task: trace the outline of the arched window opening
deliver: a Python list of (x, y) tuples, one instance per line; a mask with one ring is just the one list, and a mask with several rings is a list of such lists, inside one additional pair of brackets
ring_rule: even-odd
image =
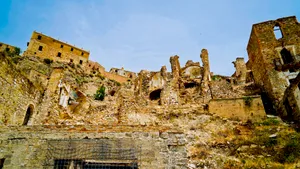
[(277, 40), (281, 38), (282, 38), (283, 34), (282, 36), (282, 32), (281, 29), (279, 25), (275, 25), (273, 29), (275, 37)]
[(184, 85), (186, 89), (189, 88), (193, 88), (197, 86), (197, 83), (193, 82), (189, 82), (191, 83), (184, 83)]
[(155, 90), (151, 92), (149, 97), (151, 101), (152, 100), (156, 100), (160, 99), (161, 95), (161, 89), (156, 89), (158, 90)]
[[(280, 53), (283, 61), (285, 65), (286, 64), (293, 63), (294, 61), (294, 59), (290, 52), (290, 51), (285, 48), (283, 48)], [(295, 70), (294, 69), (290, 69), (290, 72), (295, 72)]]
[(28, 124), (30, 121), (32, 117), (34, 108), (33, 105), (29, 105), (29, 107), (27, 109), (24, 120), (22, 125), (28, 125)]

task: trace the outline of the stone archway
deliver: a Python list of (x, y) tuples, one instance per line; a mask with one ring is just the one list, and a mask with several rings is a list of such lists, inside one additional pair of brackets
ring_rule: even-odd
[(31, 123), (32, 123), (32, 120), (31, 122), (34, 110), (34, 106), (31, 104), (30, 104), (27, 109), (26, 112), (22, 126), (23, 125), (27, 125)]

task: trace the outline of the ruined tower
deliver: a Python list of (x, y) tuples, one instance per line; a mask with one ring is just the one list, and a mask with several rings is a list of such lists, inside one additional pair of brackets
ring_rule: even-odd
[(236, 58), (236, 61), (232, 62), (234, 65), (236, 69), (235, 75), (237, 79), (237, 83), (238, 85), (243, 84), (245, 84), (246, 81), (247, 69), (244, 59), (245, 58)]
[(210, 71), (209, 60), (208, 53), (207, 49), (202, 49), (201, 52), (200, 57), (202, 61), (204, 71), (203, 74), (203, 78), (201, 84), (202, 82), (202, 92), (203, 94), (207, 92), (209, 88), (209, 82), (211, 79), (210, 75)]
[(172, 76), (170, 92), (169, 99), (169, 104), (178, 104), (179, 102), (179, 92), (180, 86), (179, 82), (181, 73), (180, 70), (179, 56), (175, 55), (175, 56), (170, 57), (170, 60), (172, 72)]
[(299, 89), (294, 90), (292, 95), (283, 100), (287, 87), (293, 82), (299, 71), (292, 69), (284, 71), (280, 71), (276, 70), (276, 66), (296, 63), (300, 61), (300, 25), (294, 15), (290, 17), (287, 17), (255, 24), (253, 26), (247, 48), (251, 68), (255, 82), (262, 90), (262, 97), (264, 101), (266, 109), (273, 109), (273, 108), (284, 116), (288, 116), (300, 119), (296, 116), (300, 113), (300, 94)]

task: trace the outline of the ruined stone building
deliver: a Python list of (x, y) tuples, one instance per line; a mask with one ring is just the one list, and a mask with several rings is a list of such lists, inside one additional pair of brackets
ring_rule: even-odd
[[(291, 65), (299, 60), (299, 25), (294, 16), (253, 25), (252, 31), (248, 45), (249, 61), (245, 62), (244, 58), (238, 58), (233, 62), (236, 70), (232, 76), (214, 75), (210, 69), (208, 49), (202, 49), (198, 57), (198, 61), (189, 60), (181, 66), (178, 55), (172, 56), (168, 59), (172, 69), (168, 71), (166, 66), (162, 66), (160, 70), (155, 71), (141, 70), (138, 74), (122, 69), (112, 68), (108, 73), (99, 63), (88, 60), (89, 52), (56, 40), (40, 33), (34, 32), (26, 50), (22, 56), (9, 56), (5, 51), (0, 53), (0, 168), (66, 168), (70, 169), (95, 168), (118, 168), (147, 169), (156, 168), (160, 169), (175, 168), (187, 169), (206, 168), (219, 168), (232, 158), (236, 158), (231, 155), (235, 140), (233, 136), (243, 135), (239, 128), (245, 128), (244, 123), (259, 122), (265, 119), (268, 106), (274, 104), (274, 108), (296, 111), (299, 106), (299, 89), (290, 88), (294, 96), (285, 90), (297, 75), (298, 67), (294, 66), (288, 71), (284, 71), (286, 64)], [(273, 32), (274, 27), (279, 26), (283, 36), (281, 39), (276, 39)], [(104, 95), (104, 100), (96, 100), (96, 94)], [(284, 107), (286, 99), (291, 107)], [(276, 61), (281, 58), (280, 66)], [(45, 61), (52, 58), (53, 62)]]
[(15, 49), (16, 51), (16, 47), (14, 46), (13, 46), (3, 43), (0, 42), (0, 52), (12, 52), (12, 53), (16, 52)]
[(135, 72), (131, 72), (131, 71), (124, 70), (123, 66), (121, 69), (115, 68), (111, 68), (109, 72), (113, 74), (115, 74), (126, 77), (130, 79), (135, 79), (137, 75), (136, 74)]
[(252, 71), (255, 82), (261, 89), (266, 108), (269, 111), (276, 111), (284, 116), (289, 116), (289, 118), (299, 121), (300, 109), (300, 100), (299, 83), (297, 88), (295, 88), (289, 96), (285, 96), (288, 92), (289, 87), (299, 73), (299, 69), (291, 68), (284, 71), (280, 71), (276, 69), (277, 66), (296, 63), (300, 61), (300, 25), (295, 16), (293, 16), (264, 22), (253, 25), (247, 49), (249, 57), (249, 64)]
[(38, 56), (38, 57), (51, 59), (56, 61), (67, 62), (71, 62), (77, 64), (85, 64), (88, 60), (90, 53), (87, 51), (74, 46), (61, 41), (55, 39), (38, 32), (34, 31), (31, 38), (29, 42), (27, 42), (27, 49), (24, 53), (23, 55), (26, 56)]

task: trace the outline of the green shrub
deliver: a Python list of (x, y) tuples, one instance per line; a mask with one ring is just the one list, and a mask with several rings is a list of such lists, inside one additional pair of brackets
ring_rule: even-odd
[(298, 158), (299, 160), (300, 154), (300, 144), (298, 139), (300, 138), (293, 138), (291, 139), (290, 139), (283, 149), (283, 153), (282, 153), (284, 161), (284, 162), (291, 163), (295, 162)]
[(50, 64), (54, 62), (53, 61), (52, 59), (45, 58), (44, 61), (46, 64)]
[(16, 55), (19, 55), (21, 53), (21, 49), (19, 47), (15, 47), (15, 48), (14, 52), (15, 50), (14, 54)]
[(99, 100), (103, 101), (105, 96), (105, 87), (102, 85), (96, 92), (95, 96), (95, 100)]
[(213, 75), (212, 78), (213, 81), (220, 81), (221, 80), (220, 77), (216, 76), (218, 75)]
[(75, 79), (77, 83), (77, 84), (81, 85), (83, 83), (84, 79), (81, 77), (79, 76), (75, 78)]
[(278, 125), (280, 123), (278, 119), (272, 118), (268, 118), (261, 123), (261, 124), (265, 126)]

